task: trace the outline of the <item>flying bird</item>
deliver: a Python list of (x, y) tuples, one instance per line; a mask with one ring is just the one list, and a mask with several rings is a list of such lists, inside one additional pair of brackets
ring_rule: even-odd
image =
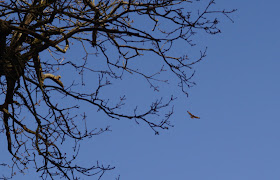
[(187, 111), (191, 118), (192, 119), (196, 118), (194, 119), (200, 119), (200, 117), (194, 115), (188, 111)]

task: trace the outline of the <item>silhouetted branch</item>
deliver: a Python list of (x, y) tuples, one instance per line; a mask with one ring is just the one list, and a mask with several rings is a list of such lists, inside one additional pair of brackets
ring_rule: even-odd
[[(105, 172), (115, 168), (98, 163), (87, 168), (76, 164), (80, 141), (110, 131), (109, 127), (102, 128), (88, 127), (86, 123), (86, 112), (75, 102), (85, 103), (97, 109), (96, 113), (100, 112), (113, 119), (126, 119), (145, 124), (153, 130), (156, 134), (173, 126), (170, 121), (174, 112), (172, 103), (176, 98), (171, 95), (169, 99), (159, 98), (155, 100), (151, 100), (150, 104), (141, 108), (136, 105), (133, 111), (125, 111), (126, 96), (122, 96), (115, 102), (103, 94), (105, 88), (111, 85), (115, 80), (122, 80), (124, 76), (132, 76), (144, 79), (152, 90), (158, 92), (162, 83), (168, 84), (170, 80), (177, 82), (183, 93), (187, 95), (188, 88), (195, 84), (191, 79), (194, 74), (193, 66), (206, 56), (206, 50), (201, 52), (197, 59), (191, 59), (188, 55), (177, 50), (178, 42), (183, 43), (189, 48), (195, 45), (192, 38), (196, 33), (220, 34), (218, 26), (220, 22), (219, 17), (226, 17), (232, 21), (229, 15), (236, 10), (216, 10), (211, 7), (216, 3), (212, 0), (207, 4), (198, 1), (172, 0), (106, 0), (102, 1), (80, 0), (13, 0), (9, 1), (0, 1), (0, 92), (1, 99), (0, 108), (4, 127), (0, 132), (5, 132), (8, 150), (11, 155), (11, 178), (17, 172), (24, 173), (28, 167), (34, 167), (42, 179), (56, 179), (56, 176), (68, 179), (76, 179), (82, 174), (87, 176), (98, 175), (100, 179)], [(157, 67), (153, 67), (154, 72), (148, 73), (146, 66), (140, 67), (135, 66), (135, 62), (145, 55), (156, 57), (160, 59)], [(63, 58), (62, 54), (69, 52), (71, 47), (75, 48), (80, 44), (86, 56), (77, 60)], [(92, 54), (98, 56), (106, 66), (95, 67), (94, 62), (88, 59)], [(63, 148), (66, 142), (74, 142), (72, 155), (66, 155)], [(87, 86), (85, 74), (90, 74), (93, 82), (95, 79), (97, 83), (83, 91), (81, 87)], [(164, 72), (171, 72), (170, 79), (161, 79)], [(67, 68), (73, 70), (70, 76), (64, 74), (62, 70)], [(201, 3), (201, 9), (192, 9), (194, 3)], [(74, 77), (80, 77), (80, 81), (69, 82)], [(54, 58), (50, 60), (45, 57), (47, 52)], [(70, 99), (71, 103), (63, 103), (64, 98)], [(81, 119), (84, 125), (78, 124)]]

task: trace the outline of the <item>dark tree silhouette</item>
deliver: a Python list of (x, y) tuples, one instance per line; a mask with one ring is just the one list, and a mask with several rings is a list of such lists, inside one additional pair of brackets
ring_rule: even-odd
[[(104, 166), (97, 163), (88, 168), (76, 165), (75, 160), (78, 154), (78, 142), (109, 130), (109, 128), (97, 129), (93, 127), (81, 126), (80, 120), (86, 121), (86, 114), (79, 108), (78, 104), (64, 103), (65, 99), (69, 99), (74, 102), (84, 102), (98, 109), (98, 113), (103, 113), (113, 119), (128, 119), (147, 124), (156, 134), (162, 129), (168, 129), (171, 125), (169, 120), (173, 112), (172, 106), (168, 108), (173, 100), (173, 96), (168, 100), (160, 99), (151, 103), (147, 111), (137, 110), (128, 112), (121, 109), (125, 103), (125, 97), (121, 97), (119, 102), (109, 103), (107, 99), (100, 95), (104, 87), (110, 85), (113, 80), (121, 80), (124, 75), (141, 76), (153, 90), (158, 91), (158, 85), (169, 82), (165, 79), (161, 79), (160, 74), (165, 71), (173, 73), (180, 89), (187, 95), (187, 88), (194, 84), (191, 80), (193, 73), (192, 66), (206, 56), (203, 50), (198, 59), (189, 59), (187, 55), (179, 52), (175, 56), (168, 53), (174, 50), (175, 43), (184, 41), (189, 47), (193, 47), (192, 38), (195, 33), (202, 33), (215, 34), (220, 33), (218, 17), (226, 17), (230, 19), (228, 15), (235, 10), (213, 10), (214, 0), (203, 2), (187, 0), (105, 0), (101, 1), (87, 0), (10, 0), (0, 2), (0, 108), (3, 125), (1, 132), (5, 133), (8, 151), (11, 155), (11, 177), (17, 172), (22, 173), (29, 167), (35, 167), (42, 179), (53, 179), (58, 176), (68, 179), (75, 179), (81, 175), (97, 175), (101, 177), (106, 171), (114, 168), (110, 166)], [(155, 74), (149, 74), (132, 66), (134, 60), (146, 54), (153, 54), (160, 57), (164, 65)], [(85, 56), (79, 60), (63, 59), (62, 54), (69, 52), (72, 46), (79, 47), (84, 50)], [(85, 91), (80, 91), (80, 86), (87, 86), (83, 78), (89, 73), (98, 78), (98, 84), (93, 85)], [(104, 64), (103, 69), (95, 68), (89, 58), (88, 48), (95, 52), (95, 56), (103, 59)], [(74, 155), (65, 155), (63, 147), (65, 141), (75, 141)], [(76, 80), (71, 83), (71, 77), (63, 76), (63, 70), (74, 68), (73, 77), (81, 77), (80, 81)], [(54, 59), (45, 58), (48, 52)]]

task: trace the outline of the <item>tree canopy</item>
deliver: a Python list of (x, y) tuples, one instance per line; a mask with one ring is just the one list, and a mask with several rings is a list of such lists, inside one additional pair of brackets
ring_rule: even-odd
[[(187, 89), (195, 84), (191, 79), (194, 74), (193, 65), (202, 60), (206, 55), (206, 50), (202, 50), (197, 59), (191, 59), (187, 53), (176, 51), (176, 44), (183, 41), (189, 49), (195, 45), (192, 40), (193, 36), (198, 33), (205, 33), (213, 35), (221, 32), (218, 26), (221, 18), (231, 19), (228, 15), (236, 10), (215, 10), (214, 0), (206, 2), (187, 0), (106, 0), (101, 1), (81, 0), (11, 0), (0, 2), (0, 108), (3, 125), (1, 131), (6, 137), (7, 149), (11, 155), (11, 177), (17, 172), (24, 173), (28, 167), (35, 167), (42, 179), (53, 179), (58, 176), (68, 179), (75, 179), (81, 175), (97, 175), (101, 178), (105, 171), (115, 168), (110, 166), (106, 167), (97, 163), (88, 168), (75, 164), (78, 153), (79, 141), (102, 133), (110, 129), (104, 128), (87, 127), (86, 123), (81, 125), (80, 121), (86, 122), (87, 116), (83, 109), (79, 108), (79, 102), (87, 103), (97, 109), (96, 113), (102, 113), (113, 119), (126, 119), (147, 124), (157, 135), (161, 129), (168, 129), (171, 125), (170, 118), (173, 113), (172, 102), (176, 99), (171, 95), (169, 99), (161, 98), (151, 103), (147, 111), (136, 108), (130, 112), (121, 110), (126, 100), (125, 96), (120, 97), (119, 101), (112, 103), (102, 94), (102, 90), (117, 80), (121, 80), (125, 76), (136, 76), (144, 79), (152, 90), (158, 91), (161, 83), (168, 83), (168, 79), (161, 79), (160, 74), (167, 71), (172, 73), (182, 92), (187, 95)], [(146, 54), (159, 57), (162, 63), (156, 72), (148, 73), (141, 68), (133, 66), (135, 61), (144, 58)], [(71, 52), (71, 47), (84, 50), (79, 61), (69, 58), (64, 58), (63, 54)], [(75, 142), (75, 148), (72, 156), (64, 154), (63, 144), (69, 140)], [(96, 67), (93, 58), (102, 58), (102, 66)], [(64, 75), (67, 70), (74, 69), (71, 77)], [(90, 76), (95, 78), (92, 85), (86, 80)], [(84, 86), (90, 87), (84, 91), (80, 89)], [(62, 103), (72, 99), (74, 103)], [(79, 77), (74, 80), (72, 77)], [(113, 89), (110, 93), (114, 94)]]

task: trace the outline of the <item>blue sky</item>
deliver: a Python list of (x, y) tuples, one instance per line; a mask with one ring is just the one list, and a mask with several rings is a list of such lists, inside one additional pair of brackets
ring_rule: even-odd
[[(280, 2), (275, 0), (262, 1), (242, 0), (228, 1), (216, 0), (218, 7), (230, 9), (239, 9), (233, 16), (235, 23), (225, 20), (222, 26), (222, 34), (214, 36), (204, 36), (196, 42), (208, 46), (208, 54), (204, 61), (196, 65), (196, 75), (194, 79), (197, 85), (189, 90), (189, 99), (181, 95), (177, 89), (163, 89), (161, 95), (165, 96), (164, 92), (175, 92), (178, 97), (175, 106), (175, 113), (172, 119), (175, 127), (167, 131), (161, 131), (160, 136), (155, 136), (152, 130), (143, 124), (138, 125), (127, 120), (115, 121), (100, 116), (97, 125), (111, 125), (112, 132), (104, 134), (83, 142), (79, 162), (86, 164), (94, 163), (98, 161), (116, 166), (115, 170), (104, 175), (104, 179), (114, 179), (119, 173), (122, 180), (152, 180), (156, 179), (165, 180), (237, 180), (280, 180), (280, 174), (280, 133), (279, 128), (280, 86), (279, 82), (280, 72), (279, 52), (280, 32), (279, 10)], [(37, 179), (35, 174), (30, 169), (30, 173), (24, 176), (16, 175), (14, 179)], [(187, 110), (202, 118), (198, 120), (190, 119), (188, 115)], [(6, 149), (0, 148), (0, 159), (7, 159)], [(137, 99), (137, 90), (130, 86), (129, 91), (135, 92), (128, 95)], [(1, 147), (5, 146), (1, 135)], [(81, 179), (95, 179), (83, 177)]]

